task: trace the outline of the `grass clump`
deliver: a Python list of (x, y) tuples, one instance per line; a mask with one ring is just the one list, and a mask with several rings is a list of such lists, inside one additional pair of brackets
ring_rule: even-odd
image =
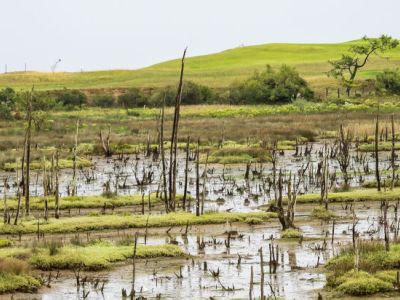
[(329, 221), (329, 220), (337, 218), (337, 217), (334, 213), (322, 206), (318, 206), (314, 208), (312, 212), (312, 216), (318, 219)]
[[(344, 192), (334, 192), (328, 194), (328, 198), (329, 202), (349, 202), (380, 201), (387, 200), (391, 201), (400, 200), (400, 188), (395, 188), (392, 190), (390, 190), (378, 192), (379, 191), (368, 189), (357, 189)], [(297, 203), (319, 203), (320, 199), (320, 194), (305, 194), (297, 196)]]
[[(59, 162), (59, 168), (62, 169), (68, 169), (73, 168), (73, 159), (71, 158), (67, 158), (65, 159), (60, 159)], [(81, 157), (77, 157), (77, 161), (76, 162), (77, 168), (91, 167), (93, 165), (92, 161), (89, 160)], [(8, 162), (3, 164), (3, 170), (13, 172), (17, 169), (21, 167), (19, 162)], [(35, 160), (30, 163), (30, 169), (33, 170), (39, 170), (43, 169), (43, 166), (44, 162), (39, 160)], [(46, 160), (45, 164), (47, 169), (51, 168), (51, 162)]]
[(326, 266), (328, 271), (327, 282), (327, 286), (335, 289), (343, 293), (356, 296), (367, 295), (394, 290), (394, 286), (397, 280), (397, 270), (400, 266), (400, 244), (393, 244), (389, 251), (385, 251), (384, 245), (380, 242), (374, 241), (365, 241), (359, 243), (359, 271), (354, 271), (354, 251), (352, 247), (348, 246), (343, 248), (339, 255), (329, 260)]
[[(61, 247), (57, 253), (52, 255), (45, 249), (38, 249), (31, 257), (29, 261), (34, 267), (42, 270), (63, 269), (72, 269), (81, 268), (85, 270), (95, 271), (108, 268), (110, 267), (112, 263), (124, 261), (132, 257), (133, 253), (132, 246), (117, 246), (103, 241), (84, 246), (78, 246), (70, 245)], [(179, 246), (173, 245), (157, 245), (153, 246), (147, 245), (138, 245), (136, 257), (144, 259), (159, 257), (182, 257), (186, 255)]]
[(366, 272), (362, 271), (351, 270), (338, 279), (341, 283), (337, 286), (337, 290), (346, 294), (356, 296), (372, 295), (381, 292), (387, 292), (393, 290), (393, 286), (390, 282), (386, 282)]
[(8, 239), (0, 239), (0, 248), (10, 247), (12, 245), (12, 241)]
[[(64, 210), (69, 209), (77, 209), (104, 208), (108, 209), (134, 205), (142, 205), (142, 195), (115, 195), (115, 193), (104, 193), (101, 195), (79, 196), (69, 196), (60, 198), (60, 209)], [(43, 210), (45, 206), (46, 199), (48, 203), (48, 209), (55, 209), (55, 196), (48, 196), (46, 197), (32, 197), (30, 201), (30, 206), (31, 210)], [(7, 201), (8, 208), (13, 209), (17, 209), (17, 199), (12, 198)], [(157, 197), (155, 193), (150, 195), (150, 200), (151, 204), (158, 204), (162, 202), (161, 198)], [(149, 199), (146, 196), (144, 200), (147, 208)], [(4, 203), (0, 202), (0, 209), (4, 209)], [(182, 199), (182, 195), (177, 195), (178, 200)], [(21, 208), (24, 209), (24, 203), (21, 203)]]
[[(116, 215), (87, 216), (55, 219), (50, 219), (47, 221), (42, 220), (40, 226), (40, 233), (61, 233), (82, 232), (100, 230), (112, 230), (134, 228), (145, 228), (148, 220), (148, 227), (186, 226), (186, 224), (193, 225), (222, 224), (228, 222), (244, 222), (246, 218), (258, 217), (264, 221), (276, 217), (276, 213), (266, 212), (252, 212), (244, 213), (234, 212), (206, 213), (198, 217), (190, 213), (182, 212), (177, 213), (172, 213), (165, 215), (125, 215), (127, 214)], [(0, 225), (0, 234), (25, 234), (37, 232), (37, 220), (28, 220), (15, 225), (4, 224)]]
[(254, 217), (248, 217), (246, 218), (245, 218), (244, 222), (247, 224), (251, 225), (255, 225), (262, 224), (263, 223), (263, 219), (262, 218)]
[[(210, 163), (229, 164), (246, 163), (250, 161), (255, 162), (266, 162), (270, 161), (270, 156), (268, 150), (263, 148), (254, 146), (250, 147), (245, 146), (241, 145), (236, 145), (236, 147), (225, 147), (221, 149), (217, 150), (211, 152), (208, 158), (208, 162)], [(203, 158), (201, 162), (205, 162), (205, 158)]]
[(296, 229), (285, 229), (281, 234), (281, 238), (284, 239), (295, 239), (302, 238), (303, 236), (302, 232)]
[(12, 258), (2, 258), (0, 261), (0, 293), (10, 293), (18, 291), (25, 292), (29, 292), (36, 291), (41, 284), (38, 280), (28, 274), (30, 268), (27, 262)]

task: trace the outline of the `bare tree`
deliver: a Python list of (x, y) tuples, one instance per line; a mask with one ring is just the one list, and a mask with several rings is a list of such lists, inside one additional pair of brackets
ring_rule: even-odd
[(180, 109), (182, 93), (183, 85), (184, 65), (187, 47), (184, 51), (181, 61), (181, 66), (180, 79), (178, 87), (177, 94), (175, 100), (175, 104), (173, 124), (172, 132), (171, 137), (170, 154), (169, 175), (169, 205), (171, 210), (175, 210), (176, 185), (177, 159), (177, 151), (178, 133), (180, 114)]

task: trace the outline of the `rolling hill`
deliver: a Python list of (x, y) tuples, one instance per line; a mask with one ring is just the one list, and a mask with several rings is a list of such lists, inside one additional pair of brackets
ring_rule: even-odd
[[(223, 88), (229, 86), (233, 81), (242, 79), (250, 75), (256, 70), (261, 70), (268, 64), (275, 66), (286, 64), (293, 66), (308, 80), (312, 87), (317, 89), (335, 84), (333, 80), (328, 78), (325, 73), (329, 68), (327, 61), (339, 58), (351, 44), (358, 43), (358, 41), (333, 44), (268, 44), (236, 48), (209, 55), (190, 57), (186, 59), (185, 79), (205, 84), (215, 88)], [(137, 87), (144, 88), (158, 87), (178, 82), (180, 60), (176, 59), (136, 70), (112, 70), (88, 72), (59, 72), (53, 73), (33, 72), (0, 74), (0, 87), (9, 86), (18, 89), (30, 88), (34, 84), (37, 90), (51, 90), (64, 88), (93, 89), (107, 89)], [(360, 74), (363, 78), (373, 77), (377, 72), (387, 68), (392, 68), (400, 66), (400, 47), (392, 51), (384, 54), (384, 57), (374, 56), (370, 61), (366, 69), (362, 70)]]

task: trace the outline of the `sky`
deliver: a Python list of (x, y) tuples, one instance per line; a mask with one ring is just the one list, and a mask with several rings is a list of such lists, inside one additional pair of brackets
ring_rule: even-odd
[(188, 56), (210, 54), (243, 45), (250, 45), (279, 42), (292, 43), (332, 43), (357, 39), (365, 35), (374, 37), (385, 33), (400, 39), (400, 1), (395, 0), (219, 0), (26, 0), (0, 0), (0, 72), (4, 72), (6, 64), (8, 71), (20, 71), (25, 69), (25, 63), (28, 70), (50, 71), (53, 64), (60, 58), (56, 71), (83, 71), (113, 69), (136, 69), (181, 56), (184, 48), (188, 45)]

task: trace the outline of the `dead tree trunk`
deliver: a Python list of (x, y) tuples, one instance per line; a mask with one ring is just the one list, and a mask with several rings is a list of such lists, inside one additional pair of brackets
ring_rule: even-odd
[(169, 201), (170, 209), (175, 210), (176, 187), (177, 157), (177, 151), (178, 133), (180, 113), (180, 108), (182, 93), (183, 85), (184, 63), (187, 48), (186, 50), (185, 48), (181, 62), (181, 66), (180, 79), (177, 94), (175, 100), (175, 105), (173, 125), (171, 137), (170, 153), (169, 178)]
[(109, 126), (108, 131), (107, 137), (104, 139), (101, 129), (99, 135), (99, 136), (103, 151), (105, 157), (111, 157), (112, 155), (112, 151), (110, 147), (110, 140), (111, 126)]
[(31, 144), (31, 138), (32, 116), (32, 105), (33, 91), (33, 87), (31, 91), (32, 92), (28, 95), (27, 102), (27, 119), (28, 123), (27, 125), (26, 154), (25, 152), (26, 160), (26, 165), (25, 186), (25, 205), (26, 215), (28, 216), (30, 213), (30, 166)]
[(183, 209), (185, 212), (186, 206), (187, 191), (188, 183), (188, 171), (189, 164), (190, 140), (190, 136), (188, 136), (187, 139), (186, 150), (185, 169), (184, 189), (183, 200)]
[(79, 120), (77, 120), (76, 124), (75, 143), (73, 150), (73, 170), (72, 187), (72, 191), (71, 195), (74, 196), (78, 195), (77, 194), (77, 183), (76, 179), (77, 157), (78, 137), (79, 129)]
[(163, 190), (165, 205), (166, 213), (170, 212), (169, 211), (169, 206), (167, 190), (167, 186), (166, 167), (165, 155), (164, 142), (164, 127), (165, 107), (165, 96), (164, 96), (161, 113), (160, 136), (160, 146), (162, 165), (162, 172), (163, 186)]
[(14, 223), (14, 225), (16, 225), (18, 224), (18, 220), (20, 212), (21, 204), (21, 199), (20, 186), (19, 182), (18, 169), (16, 169), (16, 173), (17, 191), (17, 196), (18, 200), (16, 213)]
[(4, 214), (3, 218), (4, 220), (4, 224), (7, 224), (8, 222), (9, 216), (8, 212), (7, 199), (7, 187), (8, 185), (7, 180), (9, 179), (5, 178), (4, 179), (3, 183), (4, 185), (4, 190), (3, 188), (4, 196)]
[(59, 154), (57, 149), (56, 154), (56, 158), (55, 177), (55, 218), (58, 219), (59, 217)]
[(199, 139), (197, 143), (196, 154), (196, 216), (199, 216), (200, 214), (200, 201), (199, 182), (200, 178), (199, 173), (199, 147), (200, 141)]
[(379, 168), (379, 151), (378, 147), (379, 139), (379, 114), (378, 112), (376, 120), (375, 133), (375, 145), (374, 149), (375, 155), (375, 173), (377, 184), (377, 190), (380, 191), (381, 191), (381, 186)]
[(394, 118), (394, 114), (392, 114), (391, 119), (391, 124), (392, 138), (391, 157), (392, 178), (391, 183), (391, 189), (393, 190), (394, 187), (395, 175), (396, 168), (395, 163), (395, 133)]

